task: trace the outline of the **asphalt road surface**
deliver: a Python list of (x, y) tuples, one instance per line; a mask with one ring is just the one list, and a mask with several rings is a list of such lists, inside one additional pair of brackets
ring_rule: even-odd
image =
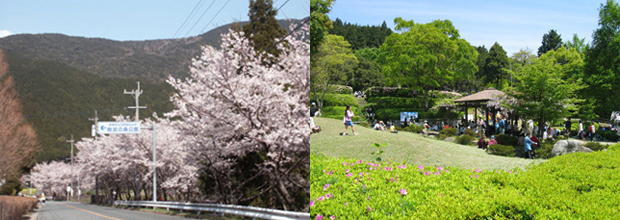
[(67, 202), (47, 201), (38, 212), (38, 219), (41, 220), (146, 220), (178, 220), (182, 219), (186, 220), (187, 218), (178, 217), (152, 213), (129, 210), (120, 209), (104, 206), (99, 206), (87, 204), (83, 204), (74, 202)]

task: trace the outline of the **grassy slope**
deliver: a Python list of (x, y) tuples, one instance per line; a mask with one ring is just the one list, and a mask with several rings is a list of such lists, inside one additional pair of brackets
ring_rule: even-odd
[(450, 167), (460, 167), (470, 169), (476, 168), (483, 169), (511, 169), (517, 167), (524, 168), (535, 160), (512, 158), (496, 156), (488, 154), (484, 151), (473, 146), (466, 146), (424, 137), (422, 135), (406, 132), (401, 132), (397, 134), (386, 132), (377, 131), (359, 126), (355, 126), (356, 132), (360, 134), (352, 137), (350, 128), (348, 131), (349, 136), (339, 136), (344, 127), (341, 120), (330, 119), (326, 118), (315, 118), (315, 124), (322, 127), (322, 133), (311, 134), (311, 153), (322, 154), (333, 157), (353, 158), (367, 160), (374, 160), (374, 156), (370, 154), (378, 149), (372, 146), (375, 143), (388, 143), (382, 158), (396, 162), (405, 162), (416, 165), (426, 165)]

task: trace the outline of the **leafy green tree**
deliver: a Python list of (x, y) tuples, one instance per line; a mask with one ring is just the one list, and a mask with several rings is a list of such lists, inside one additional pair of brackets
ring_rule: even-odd
[(539, 57), (543, 54), (551, 50), (555, 50), (559, 49), (562, 45), (562, 42), (561, 35), (557, 34), (556, 30), (552, 29), (547, 33), (543, 35), (542, 44), (539, 48), (538, 51), (538, 55)]
[(571, 49), (575, 48), (578, 52), (584, 54), (584, 56), (586, 51), (589, 47), (588, 44), (585, 43), (585, 38), (579, 38), (577, 34), (574, 34), (573, 37), (572, 41), (570, 40), (563, 43), (563, 44), (567, 49)]
[(277, 39), (283, 38), (286, 34), (286, 30), (282, 28), (275, 17), (277, 15), (277, 11), (273, 8), (273, 4), (272, 0), (250, 0), (250, 9), (248, 15), (250, 19), (250, 22), (243, 26), (243, 30), (248, 38), (251, 40), (256, 51), (265, 52), (277, 56), (281, 53), (274, 45)]
[(508, 57), (505, 50), (503, 48), (499, 43), (495, 42), (493, 46), (490, 48), (489, 53), (485, 60), (484, 69), (483, 71), (485, 75), (484, 78), (484, 83), (488, 86), (501, 90), (507, 85), (507, 80), (509, 76), (508, 72), (506, 70), (509, 66)]
[(350, 45), (342, 36), (334, 35), (327, 35), (326, 40), (319, 48), (317, 52), (314, 65), (311, 69), (311, 91), (316, 99), (320, 109), (323, 105), (323, 100), (330, 84), (348, 84), (352, 81), (354, 74), (354, 68), (358, 65), (358, 61), (350, 47)]
[(514, 91), (508, 94), (517, 99), (514, 104), (506, 103), (508, 107), (514, 109), (526, 118), (533, 119), (538, 122), (539, 130), (538, 137), (542, 136), (544, 122), (560, 119), (569, 116), (571, 112), (578, 109), (577, 103), (582, 101), (576, 97), (578, 91), (586, 87), (580, 78), (567, 78), (569, 73), (584, 63), (577, 51), (561, 48), (557, 51), (550, 51), (544, 54), (539, 58), (535, 60), (533, 64), (524, 66), (514, 73), (518, 82), (514, 88)]
[(359, 58), (362, 57), (369, 60), (376, 61), (379, 55), (380, 50), (378, 49), (380, 48), (364, 48), (355, 51), (355, 55)]
[(433, 89), (450, 88), (456, 88), (459, 82), (473, 77), (477, 70), (476, 62), (478, 55), (474, 47), (459, 36), (458, 31), (449, 20), (438, 20), (425, 24), (416, 24), (412, 20), (406, 21), (399, 17), (394, 20), (396, 24), (395, 29), (400, 32), (392, 34), (386, 38), (384, 43), (380, 48), (379, 63), (383, 65), (383, 72), (386, 76), (387, 84), (395, 86), (406, 86), (421, 91), (428, 91)]
[(355, 78), (352, 82), (352, 86), (355, 91), (362, 91), (369, 87), (378, 86), (383, 86), (385, 83), (385, 79), (381, 69), (380, 65), (374, 61), (366, 58), (364, 56), (360, 56), (356, 54), (356, 56), (359, 62), (357, 66), (354, 70), (354, 74)]
[(594, 32), (592, 46), (586, 53), (586, 63), (584, 80), (590, 88), (583, 91), (587, 97), (596, 101), (596, 114), (608, 116), (611, 112), (620, 110), (620, 102), (615, 98), (620, 97), (620, 6), (615, 1), (609, 0), (599, 9), (599, 28)]
[(483, 44), (482, 46), (480, 46), (476, 47), (476, 51), (478, 52), (478, 59), (476, 63), (478, 67), (478, 73), (477, 71), (476, 76), (478, 79), (482, 79), (486, 74), (484, 72), (484, 65), (489, 52)]
[(332, 4), (334, 0), (311, 0), (310, 5), (311, 12), (310, 17), (310, 39), (311, 59), (318, 50), (319, 47), (324, 41), (329, 29), (333, 27), (332, 22), (327, 15), (331, 10)]

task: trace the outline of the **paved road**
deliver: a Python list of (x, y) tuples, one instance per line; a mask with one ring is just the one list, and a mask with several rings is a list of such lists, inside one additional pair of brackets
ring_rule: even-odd
[(186, 220), (188, 218), (177, 217), (151, 213), (137, 211), (118, 209), (110, 207), (92, 205), (73, 202), (65, 202), (47, 201), (38, 212), (38, 220), (82, 220), (86, 219), (91, 220), (142, 220), (146, 219), (151, 220), (178, 220), (182, 219)]

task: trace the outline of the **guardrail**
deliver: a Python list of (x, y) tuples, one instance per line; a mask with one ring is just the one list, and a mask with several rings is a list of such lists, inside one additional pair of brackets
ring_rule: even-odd
[(163, 208), (184, 211), (212, 212), (250, 217), (254, 218), (280, 220), (306, 220), (310, 219), (310, 213), (296, 212), (254, 207), (235, 205), (201, 203), (168, 202), (138, 201), (115, 201), (113, 205), (135, 207), (144, 207)]

